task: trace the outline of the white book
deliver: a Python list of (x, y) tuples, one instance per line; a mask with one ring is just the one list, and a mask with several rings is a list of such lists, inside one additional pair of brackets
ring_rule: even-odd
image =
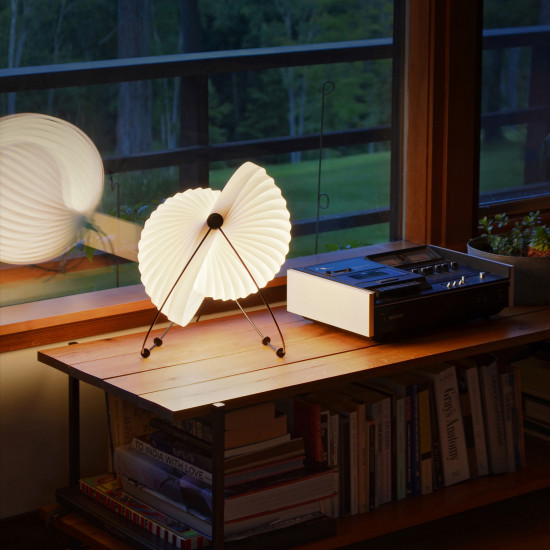
[(158, 460), (184, 474), (190, 475), (200, 481), (212, 485), (212, 473), (196, 466), (167, 452), (165, 452), (152, 446), (145, 437), (134, 437), (132, 443), (132, 447), (136, 450), (154, 459)]
[(391, 427), (392, 431), (392, 474), (393, 478), (392, 483), (396, 500), (400, 500), (407, 497), (407, 429), (406, 406), (406, 398), (402, 395), (388, 387), (370, 380), (364, 385), (387, 395), (391, 398), (391, 402), (392, 412), (391, 417), (392, 423)]
[(425, 367), (414, 371), (419, 374), (432, 380), (434, 384), (434, 388), (441, 445), (444, 481), (445, 487), (466, 480), (470, 478), (467, 450), (456, 373), (454, 365), (443, 363)]
[(475, 449), (477, 474), (480, 476), (488, 475), (489, 469), (484, 417), (479, 377), (479, 370), (477, 364), (467, 361), (457, 365), (457, 373), (462, 379), (468, 393), (469, 399), (474, 441)]

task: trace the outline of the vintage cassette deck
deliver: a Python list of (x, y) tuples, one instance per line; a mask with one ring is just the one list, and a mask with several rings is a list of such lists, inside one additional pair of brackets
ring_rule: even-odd
[(296, 269), (289, 269), (287, 273), (287, 310), (305, 317), (376, 339), (387, 339), (433, 326), (485, 317), (495, 314), (508, 305), (512, 270), (511, 266), (430, 245), (424, 245), (387, 252), (314, 265)]

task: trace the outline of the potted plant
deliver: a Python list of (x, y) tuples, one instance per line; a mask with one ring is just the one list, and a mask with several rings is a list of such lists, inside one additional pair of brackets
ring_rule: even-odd
[(511, 265), (513, 266), (513, 305), (537, 305), (550, 304), (550, 229), (541, 223), (540, 211), (531, 212), (521, 220), (511, 224), (509, 217), (506, 213), (496, 215), (492, 218), (485, 217), (479, 220), (479, 226), (483, 232), (480, 237), (472, 239), (468, 244), (468, 253), (472, 255)]

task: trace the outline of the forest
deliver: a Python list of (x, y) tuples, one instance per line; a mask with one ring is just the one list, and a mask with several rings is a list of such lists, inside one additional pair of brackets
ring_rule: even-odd
[[(2, 32), (0, 55), (8, 67), (30, 66), (83, 61), (167, 55), (186, 52), (228, 50), (370, 38), (391, 37), (393, 1), (389, 0), (300, 0), (272, 0), (257, 2), (241, 0), (18, 0), (9, 0), (0, 9), (0, 27), (10, 32)], [(391, 86), (391, 63), (375, 63), (367, 70), (350, 71), (350, 67), (338, 67), (329, 76), (319, 67), (289, 69), (250, 74), (220, 76), (210, 83), (211, 142), (254, 138), (269, 135), (294, 135), (318, 131), (318, 94), (323, 81), (329, 77), (336, 82), (340, 91), (339, 101), (334, 103), (326, 126), (359, 127), (389, 122), (388, 92)], [(51, 90), (46, 94), (20, 94), (2, 99), (1, 112), (7, 113), (40, 108), (81, 125), (105, 154), (122, 154), (175, 147), (178, 139), (178, 80), (139, 82), (140, 90), (101, 86), (84, 89)], [(129, 92), (140, 102), (140, 108), (125, 112)], [(128, 118), (140, 116), (139, 131), (129, 132)]]

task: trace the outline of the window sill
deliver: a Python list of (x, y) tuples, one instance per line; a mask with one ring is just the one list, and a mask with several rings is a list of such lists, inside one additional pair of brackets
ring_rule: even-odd
[[(5, 307), (0, 309), (0, 353), (61, 342), (113, 332), (149, 326), (157, 310), (146, 294), (141, 284), (127, 287), (117, 288)], [(293, 267), (297, 267), (339, 259), (343, 259), (414, 245), (409, 242), (398, 241), (390, 243), (315, 255), (287, 260), (279, 273), (262, 291), (268, 303), (284, 302), (286, 298), (286, 269)], [(205, 313), (212, 314), (234, 311), (234, 304), (216, 299), (208, 304)], [(253, 307), (262, 303), (261, 296), (254, 294), (241, 301), (242, 307)]]

